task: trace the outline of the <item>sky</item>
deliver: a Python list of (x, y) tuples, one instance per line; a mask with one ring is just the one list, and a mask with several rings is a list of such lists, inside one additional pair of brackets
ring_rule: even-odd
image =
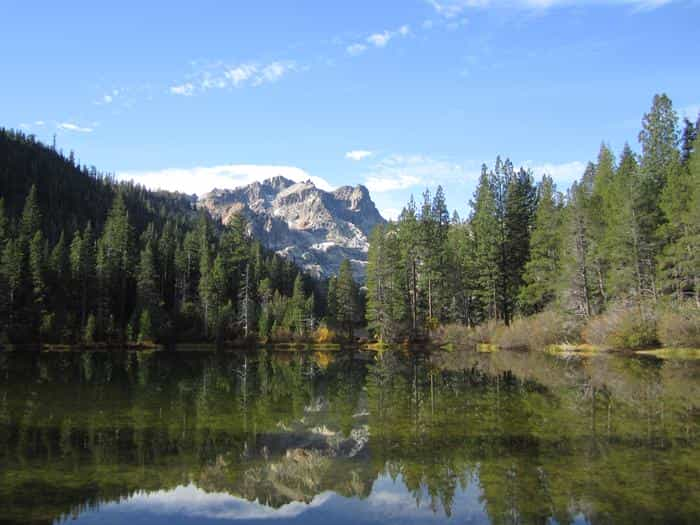
[(536, 178), (548, 172), (563, 191), (594, 158), (603, 140), (618, 153), (627, 141), (636, 149), (641, 120), (655, 93), (667, 92), (680, 116), (695, 118), (700, 110), (700, 53), (697, 42), (700, 0), (414, 0), (331, 2), (327, 1), (147, 2), (34, 2), (3, 0), (0, 12), (0, 126), (20, 129), (72, 152), (82, 163), (152, 187), (202, 194), (216, 187), (232, 187), (280, 174), (296, 180), (312, 179), (320, 188), (365, 184), (385, 218), (395, 216), (410, 196), (443, 185), (449, 207), (466, 216), (482, 162), (492, 165), (498, 154), (531, 169)]

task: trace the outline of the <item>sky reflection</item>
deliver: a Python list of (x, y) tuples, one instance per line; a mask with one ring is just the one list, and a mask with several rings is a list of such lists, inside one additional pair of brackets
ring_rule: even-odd
[(365, 499), (344, 497), (330, 491), (318, 494), (308, 503), (294, 501), (276, 508), (221, 492), (207, 492), (199, 488), (193, 483), (170, 490), (140, 493), (119, 502), (110, 502), (80, 515), (74, 522), (83, 524), (100, 523), (181, 523), (194, 524), (219, 523), (223, 520), (234, 520), (238, 523), (259, 523), (265, 519), (280, 523), (334, 524), (393, 523), (441, 523), (446, 521), (475, 524), (490, 523), (480, 498), (481, 494), (476, 480), (472, 479), (463, 491), (460, 487), (455, 494), (451, 517), (445, 515), (444, 509), (431, 506), (431, 499), (425, 486), (418, 495), (411, 494), (400, 475), (394, 481), (389, 475), (380, 475), (374, 483), (370, 495)]

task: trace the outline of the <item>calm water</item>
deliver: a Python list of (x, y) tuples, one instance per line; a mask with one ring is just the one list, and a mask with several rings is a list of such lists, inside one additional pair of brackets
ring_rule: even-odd
[(541, 353), (448, 354), (374, 353), (224, 353), (179, 350), (145, 353), (58, 353), (0, 352), (0, 523), (221, 523), (227, 519), (242, 523), (418, 523), (700, 523), (700, 362), (618, 357), (561, 358)]

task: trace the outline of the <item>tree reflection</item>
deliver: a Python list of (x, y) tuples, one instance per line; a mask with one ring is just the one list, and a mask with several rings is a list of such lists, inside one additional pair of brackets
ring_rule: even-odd
[(308, 502), (324, 490), (359, 498), (368, 497), (378, 476), (401, 479), (417, 504), (447, 518), (457, 511), (457, 496), (473, 486), (492, 523), (572, 523), (579, 514), (593, 523), (632, 522), (639, 516), (658, 516), (660, 521), (688, 522), (699, 516), (700, 462), (697, 445), (700, 366), (695, 362), (608, 356), (563, 359), (541, 353), (500, 352), (495, 354), (402, 352), (364, 353), (277, 352), (263, 351), (245, 354), (190, 351), (135, 353), (0, 353), (0, 494), (6, 522), (48, 521), (143, 491), (170, 489), (190, 482), (207, 491), (224, 492), (275, 507), (294, 501)]

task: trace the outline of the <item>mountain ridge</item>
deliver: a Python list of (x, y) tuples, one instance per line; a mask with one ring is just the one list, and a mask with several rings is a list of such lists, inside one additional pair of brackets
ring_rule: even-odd
[(363, 280), (367, 261), (368, 237), (373, 227), (386, 222), (377, 209), (366, 187), (345, 185), (329, 191), (319, 188), (310, 180), (296, 182), (280, 175), (233, 189), (214, 189), (199, 198), (198, 204), (226, 223), (236, 214), (243, 213), (249, 223), (249, 233), (270, 249), (292, 260), (316, 277), (328, 277), (336, 273), (343, 259), (349, 259), (356, 278)]

